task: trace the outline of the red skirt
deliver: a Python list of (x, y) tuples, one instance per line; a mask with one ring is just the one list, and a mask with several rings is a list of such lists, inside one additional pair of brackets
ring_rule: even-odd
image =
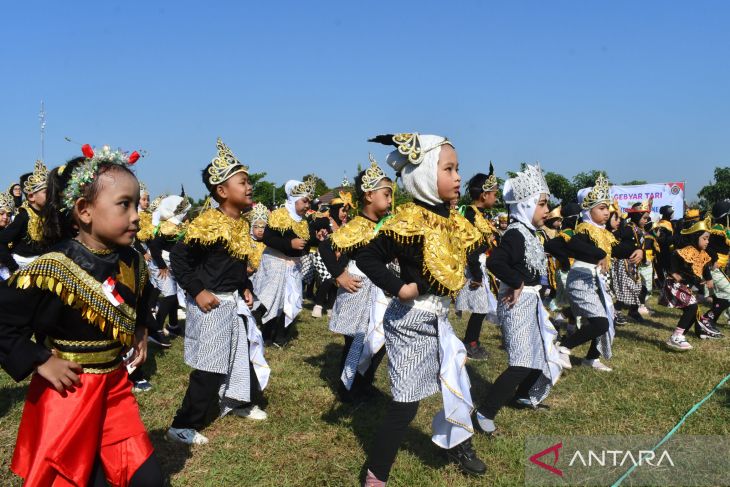
[(153, 452), (153, 448), (140, 417), (138, 406), (125, 368), (121, 367), (109, 374), (80, 374), (81, 385), (73, 391), (66, 391), (64, 398), (47, 381), (37, 374), (31, 380), (21, 421), (11, 466), (11, 470), (24, 479), (27, 486), (87, 486), (96, 458), (100, 459), (108, 481), (113, 486), (127, 486), (132, 476)]
[(698, 302), (691, 289), (685, 284), (676, 281), (670, 277), (667, 277), (659, 299), (659, 304), (671, 308), (683, 309)]

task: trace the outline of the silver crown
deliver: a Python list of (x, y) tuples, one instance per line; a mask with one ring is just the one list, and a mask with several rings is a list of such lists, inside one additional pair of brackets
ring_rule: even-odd
[(526, 165), (525, 171), (518, 171), (515, 177), (511, 178), (505, 186), (509, 188), (509, 191), (505, 191), (504, 199), (506, 203), (513, 203), (522, 202), (537, 194), (550, 194), (549, 188), (539, 164), (534, 165)]
[(256, 222), (263, 222), (266, 224), (268, 221), (269, 211), (265, 205), (259, 202), (254, 205), (248, 215), (250, 223), (252, 224)]

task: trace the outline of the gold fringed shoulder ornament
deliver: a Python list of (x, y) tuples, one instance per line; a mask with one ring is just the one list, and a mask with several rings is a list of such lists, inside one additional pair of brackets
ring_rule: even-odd
[(255, 271), (257, 270), (259, 266), (261, 261), (262, 255), (266, 248), (266, 246), (263, 242), (254, 240), (251, 238), (252, 249), (248, 259), (249, 266)]
[(579, 234), (582, 233), (587, 235), (596, 246), (605, 252), (607, 256), (611, 256), (613, 247), (618, 244), (618, 241), (610, 231), (582, 221), (576, 228), (575, 233)]
[(705, 266), (712, 260), (709, 254), (703, 250), (701, 251), (691, 245), (677, 250), (677, 254), (687, 263), (691, 265), (693, 273), (700, 279), (703, 279), (703, 273)]
[(270, 213), (268, 226), (273, 229), (283, 233), (288, 230), (292, 230), (297, 236), (297, 237), (305, 240), (309, 240), (309, 226), (306, 218), (296, 223), (289, 213), (289, 212), (286, 208), (280, 208)]
[(34, 242), (41, 242), (43, 235), (43, 220), (35, 210), (29, 206), (28, 202), (26, 201), (21, 206), (27, 214), (29, 219), (27, 227), (27, 237)]
[[(79, 310), (83, 319), (127, 346), (132, 346), (136, 320), (136, 310), (126, 302), (116, 306), (110, 302), (103, 290), (102, 283), (96, 280), (70, 258), (59, 252), (52, 252), (42, 255), (26, 268), (13, 274), (8, 283), (20, 289), (36, 288), (49, 291), (59, 296), (63, 304)], [(119, 281), (131, 289), (138, 296), (146, 282), (147, 272), (141, 258), (137, 256), (138, 269), (133, 283)], [(120, 274), (116, 279), (129, 280), (129, 271), (122, 268), (120, 259)]]
[(431, 284), (441, 293), (445, 293), (455, 297), (464, 285), (467, 254), (483, 241), (484, 235), (464, 217), (453, 209), (447, 219), (413, 203), (407, 203), (397, 208), (395, 214), (382, 225), (380, 231), (402, 244), (423, 243), (424, 272)]
[(338, 251), (347, 252), (363, 246), (370, 242), (374, 238), (375, 234), (376, 223), (373, 222), (361, 216), (357, 216), (333, 233), (330, 238), (333, 248)]
[(473, 205), (472, 204), (475, 214), (475, 218), (474, 225), (485, 237), (490, 238), (496, 231), (495, 226), (484, 217), (480, 209)]
[(243, 259), (252, 253), (249, 222), (244, 218), (233, 219), (216, 209), (208, 209), (195, 218), (187, 227), (183, 241), (187, 243), (193, 243), (205, 246), (209, 246), (221, 242), (231, 256), (238, 259)]
[(139, 212), (140, 224), (140, 229), (137, 234), (137, 240), (145, 242), (151, 240), (154, 236), (154, 227), (152, 224), (152, 217), (151, 213), (145, 211)]

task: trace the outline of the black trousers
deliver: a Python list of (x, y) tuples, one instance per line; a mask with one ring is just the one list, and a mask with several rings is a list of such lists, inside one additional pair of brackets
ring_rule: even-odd
[(509, 366), (495, 381), (490, 390), (486, 400), (479, 410), (483, 415), (489, 419), (493, 420), (501, 408), (510, 400), (514, 397), (521, 398), (525, 398), (529, 397), (529, 391), (541, 375), (542, 371), (538, 369), (516, 366)]
[[(289, 334), (285, 325), (285, 315), (282, 311), (280, 315), (262, 324), (262, 336), (265, 341), (273, 341), (280, 344), (286, 342)], [(289, 325), (293, 330), (294, 323)]]
[(683, 312), (678, 323), (677, 327), (687, 331), (696, 321), (697, 315), (698, 305), (699, 304), (695, 303), (683, 309)]
[(176, 327), (178, 324), (177, 310), (178, 306), (177, 294), (171, 296), (163, 297), (160, 301), (158, 308), (156, 319), (158, 330), (163, 330), (165, 319), (169, 318), (167, 323), (171, 326)]
[(324, 308), (332, 308), (333, 305), (336, 298), (337, 290), (334, 279), (327, 279), (320, 284), (317, 290), (315, 297), (315, 304), (323, 307)]
[(712, 307), (705, 313), (704, 317), (708, 318), (714, 321), (718, 320), (722, 314), (730, 305), (730, 301), (720, 298), (714, 297)]
[[(160, 487), (164, 485), (164, 480), (161, 468), (154, 452), (150, 456), (135, 472), (130, 480), (129, 487)], [(88, 485), (88, 487), (109, 487), (105, 475), (101, 461), (97, 459), (94, 465)]]
[[(376, 371), (385, 356), (385, 346), (383, 346), (378, 353), (373, 356), (369, 367), (364, 376), (357, 373), (353, 382), (353, 389), (360, 387), (371, 385), (374, 381)], [(340, 361), (339, 373), (341, 373), (345, 366), (346, 360), (353, 342), (354, 338), (350, 336), (344, 335), (344, 341), (345, 341)]]
[(592, 341), (585, 359), (591, 360), (599, 358), (600, 354), (597, 348), (598, 338), (607, 332), (609, 328), (609, 323), (607, 318), (599, 317), (586, 318), (587, 322), (582, 325), (581, 328), (561, 342), (561, 345), (569, 349), (572, 349), (586, 342)]
[(466, 330), (464, 339), (464, 343), (468, 344), (474, 342), (479, 342), (479, 338), (481, 333), (483, 322), (486, 316), (486, 314), (472, 313), (469, 319)]
[(408, 427), (417, 414), (419, 402), (402, 403), (391, 401), (389, 405), (384, 418), (378, 429), (367, 463), (367, 468), (380, 480), (387, 481), (391, 469), (404, 438)]

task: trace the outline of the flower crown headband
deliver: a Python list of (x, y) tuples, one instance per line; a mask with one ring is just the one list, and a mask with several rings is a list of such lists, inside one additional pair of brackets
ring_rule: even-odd
[[(63, 208), (67, 211), (71, 211), (77, 199), (81, 197), (85, 188), (88, 184), (92, 183), (98, 174), (100, 164), (105, 163), (109, 163), (127, 167), (135, 164), (140, 157), (139, 153), (135, 151), (130, 154), (125, 153), (118, 149), (113, 151), (109, 146), (105, 145), (99, 151), (95, 152), (89, 144), (82, 145), (82, 152), (86, 160), (73, 169), (62, 195), (62, 202)], [(66, 164), (59, 168), (58, 174), (63, 174), (66, 168)]]

